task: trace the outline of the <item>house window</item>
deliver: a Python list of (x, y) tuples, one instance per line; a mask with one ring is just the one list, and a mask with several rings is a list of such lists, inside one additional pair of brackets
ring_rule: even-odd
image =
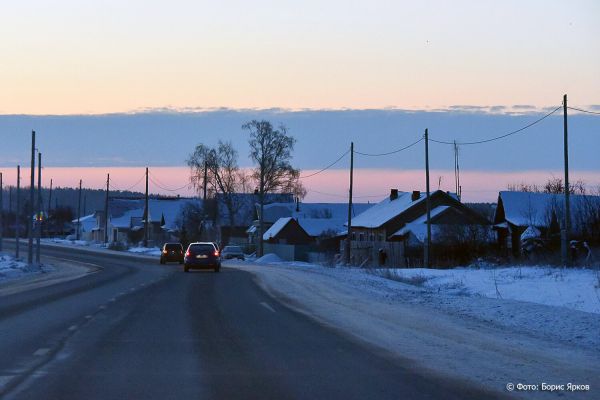
[(374, 241), (374, 234), (372, 233), (370, 233), (369, 237), (369, 241), (372, 241), (370, 242)]
[(364, 233), (360, 232), (362, 233), (359, 233), (359, 241), (362, 241), (360, 242), (364, 241)]
[(353, 231), (351, 235), (351, 240), (355, 241), (356, 239), (356, 235)]
[(379, 235), (378, 233), (378, 240), (381, 242), (385, 241), (384, 234), (380, 233)]

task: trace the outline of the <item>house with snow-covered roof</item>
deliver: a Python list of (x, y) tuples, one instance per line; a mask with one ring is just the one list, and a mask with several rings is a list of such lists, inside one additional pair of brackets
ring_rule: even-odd
[[(314, 239), (325, 236), (329, 237), (345, 235), (346, 228), (345, 227), (348, 217), (348, 203), (303, 203), (298, 201), (291, 203), (283, 203), (279, 202), (268, 204), (264, 206), (264, 228), (265, 232), (277, 221), (281, 218), (295, 218), (299, 223)], [(373, 204), (365, 203), (355, 203), (352, 207), (352, 214), (354, 218), (374, 205)], [(258, 232), (258, 219), (247, 230), (250, 242), (256, 243)], [(257, 207), (257, 215), (260, 215), (260, 207)]]
[[(426, 234), (426, 194), (419, 191), (407, 192), (401, 192), (396, 189), (391, 189), (390, 195), (352, 220), (351, 240), (351, 253), (355, 264), (377, 260), (380, 250), (385, 251), (390, 265), (406, 265), (405, 255), (406, 248), (410, 246), (422, 248)], [(430, 193), (432, 236), (432, 242), (443, 237), (437, 233), (451, 231), (446, 226), (486, 225), (490, 223), (483, 217), (461, 203), (456, 195), (440, 190)], [(422, 257), (422, 251), (418, 250), (418, 257)], [(344, 250), (343, 243), (340, 250)]]
[[(144, 198), (110, 198), (108, 208), (108, 242), (135, 243), (143, 240), (146, 211)], [(181, 212), (187, 203), (198, 203), (199, 200), (191, 198), (169, 197), (149, 198), (147, 211), (148, 219), (149, 238), (155, 245), (178, 236)], [(104, 241), (104, 211), (99, 211), (94, 214), (96, 225), (93, 229), (93, 237), (95, 241)]]
[[(498, 198), (498, 202), (493, 221), (499, 246), (509, 254), (519, 257), (524, 241), (538, 238), (556, 244), (560, 243), (560, 233), (564, 223), (564, 194), (510, 191), (500, 191)], [(571, 194), (570, 198), (571, 218), (571, 232), (574, 237), (589, 238), (600, 234), (600, 196), (582, 195)]]

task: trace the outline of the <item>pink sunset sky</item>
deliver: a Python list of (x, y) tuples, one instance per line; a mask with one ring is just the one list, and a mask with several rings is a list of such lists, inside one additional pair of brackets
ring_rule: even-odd
[[(48, 188), (52, 177), (54, 187), (78, 187), (80, 177), (84, 177), (83, 186), (87, 188), (104, 189), (106, 184), (106, 174), (111, 173), (111, 190), (128, 189), (144, 192), (144, 167), (85, 167), (81, 168), (69, 167), (48, 167), (43, 169), (42, 185)], [(496, 202), (499, 190), (506, 190), (509, 184), (522, 182), (541, 185), (551, 177), (562, 177), (562, 171), (481, 172), (465, 171), (461, 173), (463, 201), (470, 202)], [(423, 170), (357, 169), (354, 176), (354, 202), (376, 202), (387, 196), (391, 188), (397, 188), (403, 191), (425, 190), (425, 178)], [(308, 191), (305, 202), (346, 202), (350, 178), (347, 170), (332, 169), (303, 181)], [(152, 194), (193, 196), (197, 194), (192, 187), (188, 186), (190, 173), (188, 167), (150, 167), (150, 175), (149, 189)], [(431, 190), (441, 189), (454, 192), (454, 172), (450, 170), (431, 170)], [(571, 181), (584, 180), (591, 192), (600, 188), (600, 175), (594, 171), (574, 171), (570, 176)], [(4, 169), (4, 186), (16, 185), (16, 169)], [(21, 185), (28, 186), (30, 169), (25, 166), (22, 170)], [(307, 175), (316, 170), (304, 170), (303, 173)]]

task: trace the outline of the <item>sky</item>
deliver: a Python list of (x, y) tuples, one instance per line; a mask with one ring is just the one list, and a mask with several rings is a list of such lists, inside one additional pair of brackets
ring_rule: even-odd
[(396, 1), (307, 0), (303, 1), (260, 0), (254, 1), (155, 1), (149, 0), (61, 1), (3, 1), (0, 17), (0, 54), (0, 114), (59, 114), (124, 112), (150, 108), (228, 107), (233, 108), (373, 108), (396, 107), (414, 109), (446, 107), (452, 105), (497, 105), (530, 104), (542, 107), (554, 104), (566, 92), (581, 105), (595, 104), (600, 83), (600, 23), (600, 3), (596, 1)]
[[(215, 144), (218, 139), (231, 140), (239, 151), (241, 167), (249, 168), (247, 137), (239, 126), (253, 117), (286, 124), (297, 140), (293, 163), (308, 174), (330, 164), (354, 142), (358, 151), (376, 153), (400, 148), (419, 139), (426, 127), (437, 140), (475, 140), (496, 136), (521, 127), (559, 106), (566, 92), (571, 106), (600, 111), (600, 3), (596, 1), (328, 1), (112, 1), (37, 1), (2, 2), (0, 17), (0, 141), (0, 167), (10, 184), (16, 164), (27, 165), (30, 131), (36, 129), (48, 180), (52, 175), (65, 185), (75, 185), (81, 175), (90, 186), (100, 187), (106, 171), (119, 171), (121, 186), (133, 186), (144, 166), (151, 166), (171, 188), (184, 186), (188, 176), (185, 159), (197, 143)], [(460, 147), (461, 163), (471, 200), (494, 200), (494, 192), (516, 181), (536, 182), (562, 174), (562, 116), (560, 111), (523, 133), (488, 145)], [(423, 147), (417, 146), (391, 157), (356, 157), (361, 196), (377, 196), (396, 186), (409, 191), (423, 183)], [(571, 170), (591, 185), (600, 184), (600, 163), (594, 150), (600, 148), (600, 117), (573, 113), (569, 119)], [(310, 179), (308, 200), (331, 201), (344, 196), (348, 189), (343, 176), (348, 163), (347, 157), (329, 171)], [(431, 162), (439, 187), (453, 191), (453, 152), (448, 146), (431, 144)]]

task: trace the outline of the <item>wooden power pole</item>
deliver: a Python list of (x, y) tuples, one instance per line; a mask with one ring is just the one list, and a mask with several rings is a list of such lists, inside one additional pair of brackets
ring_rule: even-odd
[(148, 195), (149, 197), (148, 188), (148, 167), (146, 167), (145, 186), (145, 200), (144, 223), (144, 247), (148, 247), (148, 241), (149, 215), (149, 200)]
[(570, 229), (571, 225), (570, 212), (570, 196), (568, 150), (568, 142), (567, 103), (567, 95), (565, 94), (563, 98), (563, 111), (564, 133), (564, 179), (565, 183), (564, 188), (564, 203), (565, 207), (564, 226), (562, 233), (562, 252), (563, 264), (565, 267), (569, 265), (570, 261), (569, 248)]
[(354, 151), (353, 142), (351, 142), (350, 157), (350, 185), (349, 190), (348, 213), (348, 218), (347, 235), (345, 251), (345, 263), (350, 266), (351, 260), (351, 252), (352, 230), (352, 211), (353, 189), (353, 159)]
[(424, 268), (430, 268), (431, 262), (430, 258), (431, 246), (431, 228), (430, 213), (431, 209), (430, 196), (430, 188), (429, 165), (428, 136), (428, 129), (425, 129), (425, 156), (426, 178), (426, 203), (427, 225), (427, 236), (425, 244), (424, 259)]
[(20, 255), (20, 219), (19, 221), (20, 215), (19, 216), (20, 208), (20, 164), (17, 167), (17, 181), (16, 196), (15, 229), (15, 237), (16, 243), (15, 258), (18, 259)]
[(31, 152), (30, 189), (29, 203), (27, 211), (28, 242), (28, 264), (31, 265), (33, 264), (33, 225), (34, 203), (35, 179), (35, 131), (32, 131)]
[(82, 180), (81, 178), (79, 184), (78, 203), (78, 211), (77, 224), (76, 239), (80, 241), (80, 233), (81, 229), (80, 225), (81, 213), (81, 207), (82, 187)]
[(38, 197), (37, 201), (36, 234), (36, 264), (39, 265), (40, 264), (41, 248), (41, 242), (42, 224), (43, 220), (42, 215), (42, 205), (41, 178), (42, 170), (41, 166), (42, 162), (42, 153), (38, 151)]
[(109, 190), (110, 174), (107, 174), (106, 191), (105, 205), (104, 212), (104, 244), (108, 243), (108, 211), (109, 201)]

